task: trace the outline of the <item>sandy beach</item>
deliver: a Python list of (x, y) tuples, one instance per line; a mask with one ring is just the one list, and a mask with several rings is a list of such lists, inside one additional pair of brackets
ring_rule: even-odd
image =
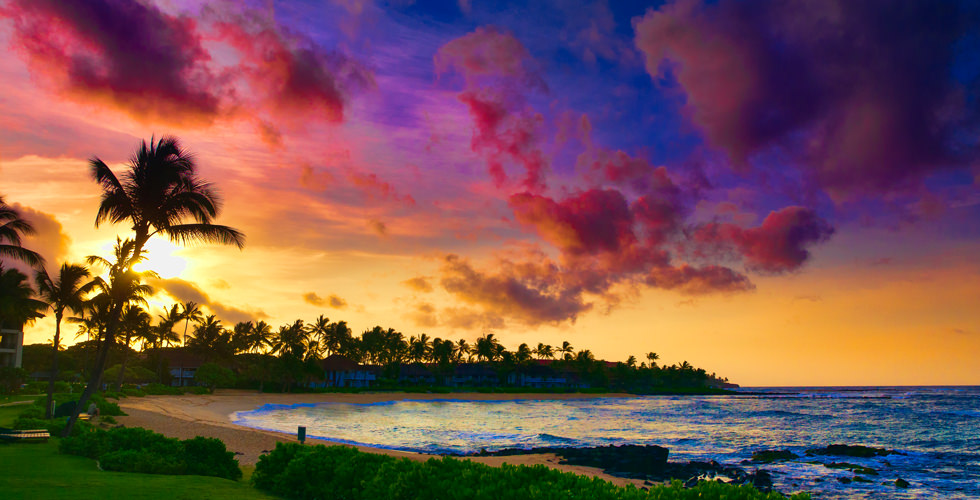
[[(168, 436), (184, 439), (200, 436), (220, 438), (243, 465), (255, 464), (261, 454), (273, 449), (277, 442), (296, 442), (296, 436), (245, 427), (232, 423), (232, 415), (237, 412), (253, 410), (265, 404), (334, 403), (364, 404), (398, 400), (429, 400), (452, 399), (475, 400), (556, 399), (578, 399), (588, 397), (630, 397), (625, 394), (586, 395), (582, 394), (494, 394), (472, 393), (435, 394), (399, 393), (322, 394), (267, 394), (248, 391), (220, 390), (211, 395), (156, 396), (120, 399), (119, 404), (128, 416), (116, 417), (119, 423), (131, 427), (144, 427)], [(642, 483), (637, 481), (614, 477), (594, 468), (559, 464), (557, 456), (546, 454), (499, 457), (474, 457), (469, 460), (496, 466), (506, 463), (531, 465), (542, 464), (562, 471), (599, 477), (620, 485)], [(358, 446), (361, 451), (425, 461), (434, 455)], [(308, 439), (306, 443), (334, 445), (342, 444), (320, 439)]]

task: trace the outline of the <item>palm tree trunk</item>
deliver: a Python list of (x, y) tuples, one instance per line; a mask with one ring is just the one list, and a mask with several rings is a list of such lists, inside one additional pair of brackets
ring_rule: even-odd
[(109, 323), (106, 328), (105, 333), (105, 339), (100, 339), (99, 349), (97, 357), (87, 385), (75, 407), (62, 434), (62, 438), (70, 436), (79, 414), (82, 410), (84, 406), (99, 387), (108, 357), (109, 352), (115, 333), (116, 327), (121, 309), (121, 305), (113, 310), (109, 317)]
[(52, 405), (54, 389), (54, 385), (58, 372), (58, 348), (60, 341), (60, 328), (61, 314), (56, 314), (56, 330), (54, 338), (54, 343), (52, 357), (52, 365), (47, 392), (47, 395), (45, 409), (45, 418), (50, 420), (53, 416)]
[(125, 374), (125, 369), (127, 362), (129, 349), (128, 344), (130, 340), (127, 335), (126, 341), (123, 347), (123, 351), (122, 358), (119, 375), (118, 375), (114, 390), (117, 392), (121, 390), (121, 387), (123, 383)]

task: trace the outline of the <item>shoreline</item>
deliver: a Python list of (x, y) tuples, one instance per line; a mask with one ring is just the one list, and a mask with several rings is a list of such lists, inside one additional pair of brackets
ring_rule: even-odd
[[(247, 427), (233, 423), (233, 415), (238, 412), (254, 410), (266, 404), (311, 404), (326, 403), (371, 404), (399, 401), (459, 400), (486, 401), (591, 399), (637, 397), (625, 393), (593, 394), (572, 393), (560, 394), (461, 393), (445, 394), (410, 393), (326, 393), (274, 394), (235, 390), (217, 390), (213, 395), (156, 396), (132, 397), (118, 400), (118, 404), (128, 416), (115, 417), (120, 424), (130, 427), (143, 427), (170, 437), (185, 439), (201, 436), (217, 438), (224, 442), (228, 450), (236, 453), (236, 457), (242, 465), (254, 465), (261, 455), (275, 448), (276, 442), (298, 442), (295, 435)], [(518, 465), (543, 465), (562, 471), (600, 478), (621, 486), (630, 484), (640, 487), (643, 481), (612, 476), (596, 468), (558, 463), (560, 458), (552, 454), (529, 454), (516, 456), (453, 457), (498, 467), (503, 464)], [(349, 446), (365, 452), (423, 461), (444, 456), (348, 444), (320, 438), (308, 437), (306, 443), (314, 444)]]

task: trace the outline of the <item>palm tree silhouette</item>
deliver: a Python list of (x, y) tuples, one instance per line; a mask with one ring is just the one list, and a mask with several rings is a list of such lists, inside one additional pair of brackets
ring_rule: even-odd
[[(236, 229), (212, 223), (220, 212), (220, 199), (210, 184), (198, 178), (193, 155), (182, 149), (176, 137), (164, 136), (158, 141), (143, 142), (130, 160), (127, 171), (120, 178), (101, 160), (95, 156), (90, 162), (91, 174), (102, 190), (102, 197), (95, 221), (96, 227), (105, 222), (116, 224), (125, 221), (131, 224), (134, 235), (131, 256), (135, 262), (141, 258), (144, 246), (152, 235), (161, 233), (176, 242), (185, 243), (195, 241), (235, 245), (242, 249), (245, 236)], [(105, 367), (106, 348), (102, 348), (93, 373), (65, 430), (66, 437), (71, 432), (80, 409), (94, 393)], [(114, 302), (111, 307), (106, 332), (108, 343), (114, 338), (124, 303)]]
[(34, 291), (31, 286), (26, 275), (15, 269), (4, 270), (0, 265), (0, 328), (7, 326), (19, 328), (26, 324), (32, 324), (35, 320), (44, 316), (43, 311), (48, 308), (48, 304), (34, 298)]
[(37, 253), (22, 247), (21, 237), (35, 234), (35, 230), (31, 224), (21, 217), (19, 213), (5, 202), (2, 195), (0, 195), (0, 259), (7, 257), (21, 261), (35, 268), (42, 268), (45, 260)]
[(558, 350), (558, 352), (563, 354), (563, 359), (567, 361), (572, 359), (572, 356), (574, 352), (574, 349), (571, 344), (567, 341), (563, 341), (562, 346)]
[(152, 294), (152, 287), (141, 282), (144, 276), (157, 276), (149, 271), (141, 273), (135, 271), (131, 268), (142, 260), (142, 256), (135, 254), (136, 244), (132, 239), (122, 240), (118, 239), (114, 251), (114, 262), (98, 256), (88, 256), (85, 261), (90, 265), (99, 265), (108, 268), (108, 280), (98, 276), (95, 280), (99, 294), (91, 299), (92, 304), (102, 308), (103, 317), (103, 330), (96, 360), (87, 385), (80, 398), (63, 432), (63, 436), (69, 436), (82, 408), (100, 384), (109, 352), (121, 323), (123, 307), (130, 304), (146, 305), (145, 297)]
[(138, 339), (145, 338), (150, 332), (151, 317), (147, 312), (137, 305), (130, 304), (125, 307), (121, 321), (120, 328), (123, 335), (120, 343), (122, 347), (122, 359), (120, 365), (120, 370), (115, 385), (115, 391), (119, 391), (124, 381), (126, 365), (128, 360), (128, 355), (130, 351), (130, 344)]
[(54, 389), (54, 383), (57, 378), (59, 369), (58, 358), (61, 332), (60, 327), (66, 309), (80, 315), (85, 311), (86, 297), (95, 287), (95, 281), (89, 280), (91, 274), (88, 268), (82, 265), (64, 263), (60, 268), (57, 280), (53, 280), (44, 269), (36, 271), (35, 278), (40, 297), (49, 304), (54, 313), (55, 319), (55, 332), (53, 340), (52, 365), (47, 392), (45, 411), (46, 418), (51, 418), (51, 406)]

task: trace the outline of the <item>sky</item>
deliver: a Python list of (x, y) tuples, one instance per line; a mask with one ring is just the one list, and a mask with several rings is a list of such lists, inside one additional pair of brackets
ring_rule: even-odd
[[(492, 331), (505, 346), (570, 343), (611, 361), (657, 351), (663, 364), (689, 362), (744, 386), (980, 384), (980, 11), (968, 2), (890, 0), (593, 2), (546, 0), (534, 3), (394, 0), (203, 2), (168, 0), (0, 0), (0, 194), (39, 229), (24, 245), (42, 252), (50, 266), (110, 253), (115, 238), (130, 236), (125, 224), (93, 227), (100, 196), (87, 164), (95, 156), (119, 173), (142, 140), (174, 134), (195, 157), (201, 177), (213, 183), (224, 203), (217, 221), (246, 233), (245, 249), (150, 240), (147, 267), (157, 271), (153, 311), (193, 299), (226, 323), (261, 319), (275, 326), (321, 315), (348, 322), (356, 334), (377, 325), (414, 335), (470, 340)], [(49, 341), (54, 323), (49, 317), (26, 329), (26, 343)]]

